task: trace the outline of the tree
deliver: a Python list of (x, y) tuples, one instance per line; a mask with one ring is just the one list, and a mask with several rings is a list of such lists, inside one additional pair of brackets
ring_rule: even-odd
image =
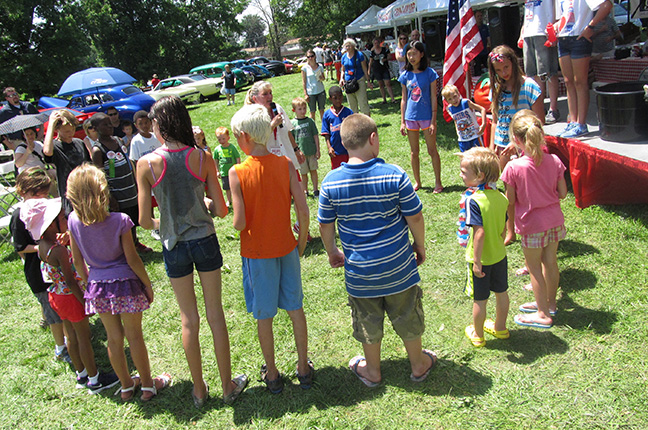
[(288, 17), (292, 15), (291, 11), (294, 9), (294, 0), (270, 0), (266, 7), (261, 0), (251, 0), (250, 5), (259, 11), (259, 16), (268, 29), (268, 35), (267, 37), (272, 56), (277, 59), (281, 59), (281, 47), (288, 38), (287, 36), (289, 27), (288, 22)]
[(266, 26), (260, 16), (256, 15), (247, 15), (242, 18), (240, 23), (243, 30), (245, 45), (248, 47), (253, 47), (264, 46), (266, 38), (265, 35)]

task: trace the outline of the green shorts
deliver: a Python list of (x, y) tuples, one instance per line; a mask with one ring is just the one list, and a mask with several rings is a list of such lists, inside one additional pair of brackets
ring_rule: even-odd
[(353, 337), (364, 344), (372, 344), (379, 343), (383, 337), (383, 329), (384, 315), (386, 311), (396, 333), (404, 341), (411, 341), (421, 337), (425, 328), (422, 304), (422, 289), (416, 285), (400, 293), (388, 296), (373, 298), (358, 298), (349, 296), (349, 305), (352, 311)]

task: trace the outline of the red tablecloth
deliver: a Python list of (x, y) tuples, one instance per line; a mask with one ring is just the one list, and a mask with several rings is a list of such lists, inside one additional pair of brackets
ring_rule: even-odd
[(551, 136), (546, 136), (546, 141), (550, 152), (559, 156), (569, 171), (572, 183), (576, 206), (580, 208), (584, 208), (596, 204), (608, 204), (613, 205), (633, 203), (648, 203), (648, 194), (643, 191), (648, 181), (648, 163), (625, 157), (611, 152), (596, 148), (575, 139), (567, 139)]
[(596, 81), (613, 83), (615, 82), (634, 81), (638, 80), (640, 74), (644, 69), (648, 68), (648, 57), (641, 58), (635, 57), (631, 57), (620, 60), (610, 59), (602, 59), (598, 61), (592, 62)]

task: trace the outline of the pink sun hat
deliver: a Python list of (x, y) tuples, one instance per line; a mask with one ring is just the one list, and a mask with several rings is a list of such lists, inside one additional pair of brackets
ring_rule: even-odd
[(47, 229), (58, 216), (61, 211), (62, 206), (60, 197), (50, 199), (29, 199), (24, 202), (20, 210), (20, 218), (31, 235), (34, 240), (38, 241)]

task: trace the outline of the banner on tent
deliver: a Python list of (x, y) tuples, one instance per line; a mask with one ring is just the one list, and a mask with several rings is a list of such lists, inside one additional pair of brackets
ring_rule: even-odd
[(396, 2), (378, 12), (377, 17), (378, 22), (385, 23), (395, 20), (403, 16), (410, 15), (414, 14), (417, 10), (417, 1), (415, 0)]

